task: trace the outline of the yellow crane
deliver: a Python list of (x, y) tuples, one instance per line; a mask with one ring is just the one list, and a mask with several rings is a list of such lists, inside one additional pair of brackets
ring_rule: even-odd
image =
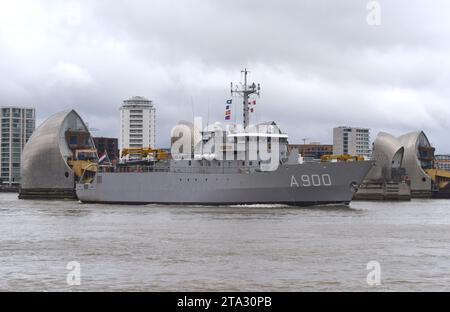
[(450, 182), (450, 171), (438, 169), (427, 169), (426, 172), (431, 178), (434, 184), (441, 190), (449, 186)]
[(67, 162), (68, 164), (74, 172), (74, 173), (77, 178), (81, 178), (84, 172), (89, 172), (89, 174), (84, 176), (87, 177), (92, 178), (98, 170), (98, 161), (97, 154), (96, 150), (92, 148), (86, 149), (78, 149), (74, 151), (74, 158), (70, 158)]
[(150, 148), (146, 147), (148, 148), (126, 148), (122, 149), (121, 153), (121, 157), (125, 157), (128, 155), (138, 155), (143, 159), (149, 157), (147, 156), (152, 156), (157, 160), (161, 160), (170, 158), (168, 152), (162, 149), (156, 149)]
[(360, 156), (356, 156), (344, 154), (345, 155), (322, 155), (320, 160), (324, 162), (333, 160), (344, 161), (363, 161), (364, 159), (364, 157)]

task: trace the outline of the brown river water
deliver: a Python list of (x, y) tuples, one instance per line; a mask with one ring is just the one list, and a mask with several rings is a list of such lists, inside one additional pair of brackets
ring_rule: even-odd
[[(371, 202), (355, 201), (349, 206), (334, 206), (303, 208), (277, 205), (225, 206), (161, 206), (157, 205), (135, 206), (90, 204), (81, 204), (75, 201), (25, 201), (17, 199), (17, 194), (0, 194), (0, 290), (5, 291), (450, 291), (450, 200), (414, 200), (410, 202)], [(371, 261), (379, 262), (380, 285), (369, 285), (367, 264)], [(72, 270), (66, 266), (74, 260), (79, 264), (79, 285), (68, 284), (67, 277)]]

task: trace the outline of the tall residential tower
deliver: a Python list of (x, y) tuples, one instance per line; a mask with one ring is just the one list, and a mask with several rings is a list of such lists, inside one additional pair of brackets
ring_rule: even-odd
[(128, 148), (146, 147), (155, 148), (155, 109), (151, 100), (139, 96), (135, 96), (127, 100), (123, 101), (123, 105), (120, 109), (121, 117), (121, 133), (119, 137), (119, 149)]
[(21, 157), (24, 146), (31, 136), (35, 128), (35, 108), (11, 107), (1, 107), (0, 110), (1, 125), (0, 132), (0, 152), (1, 156), (0, 167), (0, 183), (10, 186), (17, 185), (20, 181), (20, 171)]

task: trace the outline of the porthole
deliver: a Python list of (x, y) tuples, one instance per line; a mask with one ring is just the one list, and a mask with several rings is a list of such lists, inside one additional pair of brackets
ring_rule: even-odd
[(69, 178), (69, 172), (66, 171), (64, 175), (65, 175), (66, 178)]

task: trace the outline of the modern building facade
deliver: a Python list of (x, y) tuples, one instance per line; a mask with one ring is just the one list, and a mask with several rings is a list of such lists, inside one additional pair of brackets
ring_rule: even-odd
[(333, 129), (333, 154), (338, 155), (343, 155), (362, 156), (368, 158), (371, 156), (370, 141), (370, 129), (366, 128), (348, 127), (344, 127), (340, 126)]
[(125, 148), (132, 148), (147, 147), (154, 148), (156, 139), (155, 132), (155, 109), (151, 100), (139, 96), (135, 96), (127, 100), (123, 101), (123, 105), (120, 109), (121, 119), (121, 133), (119, 137), (119, 147), (121, 150)]
[(450, 155), (448, 154), (446, 155), (435, 155), (435, 166), (437, 169), (450, 171)]
[(106, 151), (108, 156), (111, 161), (117, 160), (119, 159), (118, 140), (117, 138), (98, 137), (94, 137), (93, 139), (98, 155), (102, 155)]
[(0, 152), (1, 156), (0, 167), (0, 179), (1, 185), (8, 186), (14, 186), (20, 184), (20, 175), (21, 157), (24, 146), (30, 138), (35, 128), (35, 108), (13, 107), (1, 107), (0, 110), (1, 125), (0, 132)]
[(309, 144), (289, 144), (288, 148), (290, 152), (292, 149), (297, 149), (302, 157), (312, 159), (319, 159), (322, 157), (321, 156), (334, 154), (333, 153), (333, 145), (329, 144), (325, 144), (315, 143), (313, 142)]

